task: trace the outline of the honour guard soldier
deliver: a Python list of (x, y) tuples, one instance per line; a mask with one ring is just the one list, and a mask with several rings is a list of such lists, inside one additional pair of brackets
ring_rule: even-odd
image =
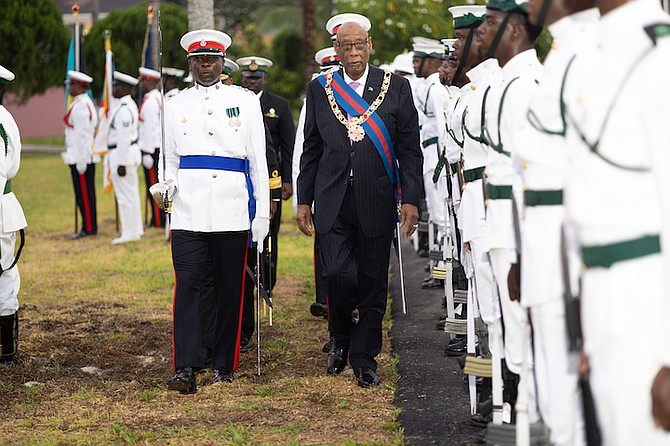
[[(418, 225), (418, 204), (421, 193), (422, 154), (419, 145), (418, 120), (409, 83), (406, 79), (368, 64), (373, 41), (365, 26), (352, 20), (339, 27), (334, 45), (343, 68), (320, 76), (310, 82), (307, 89), (304, 149), (298, 181), (298, 206), (297, 223), (303, 233), (310, 237), (314, 228), (318, 234), (325, 273), (334, 346), (328, 355), (327, 374), (340, 374), (350, 361), (360, 387), (377, 386), (380, 382), (375, 358), (382, 348), (382, 320), (385, 313), (388, 288), (388, 270), (391, 245), (399, 217), (403, 235), (410, 238)], [(357, 323), (352, 322), (352, 311), (358, 308), (359, 318)], [(351, 115), (351, 122), (345, 114)]]
[[(670, 163), (670, 129), (668, 125), (670, 96), (670, 19), (656, 0), (620, 1), (599, 1), (601, 17), (598, 27), (597, 44), (578, 56), (570, 74), (576, 81), (569, 83), (565, 101), (568, 112), (568, 162), (565, 201), (568, 217), (577, 229), (583, 266), (581, 278), (581, 316), (584, 347), (590, 369), (590, 379), (603, 445), (670, 445), (670, 434), (655, 427), (652, 411), (652, 382), (661, 368), (670, 364), (667, 332), (670, 304), (670, 185), (667, 167)], [(640, 314), (631, 315), (631, 306), (640, 310)], [(631, 351), (630, 358), (621, 357)]]
[(94, 105), (88, 94), (92, 78), (84, 73), (69, 70), (69, 94), (74, 98), (64, 118), (65, 127), (65, 151), (61, 155), (65, 163), (69, 165), (72, 178), (76, 201), (82, 220), (82, 229), (69, 238), (76, 239), (97, 234), (97, 212), (95, 186), (95, 162), (98, 156), (94, 157), (91, 151), (93, 140), (98, 119), (98, 115)]
[(179, 86), (183, 83), (184, 70), (168, 67), (164, 67), (162, 68), (164, 97), (166, 101), (171, 98), (180, 92)]
[(570, 352), (569, 337), (566, 321), (566, 286), (561, 258), (561, 240), (562, 226), (566, 218), (562, 197), (567, 169), (566, 116), (564, 93), (571, 83), (583, 81), (573, 76), (571, 66), (581, 58), (582, 49), (596, 46), (596, 30), (599, 14), (592, 0), (569, 2), (561, 0), (530, 0), (527, 5), (530, 23), (537, 26), (547, 26), (554, 41), (544, 63), (543, 74), (530, 100), (527, 120), (518, 126), (517, 137), (521, 142), (515, 149), (513, 156), (522, 179), (523, 197), (518, 203), (523, 203), (521, 234), (520, 303), (529, 310), (533, 327), (534, 363), (539, 408), (545, 424), (549, 427), (551, 443), (559, 445), (583, 444), (585, 440), (585, 424), (581, 405), (582, 398), (578, 383), (578, 352)]
[[(499, 61), (502, 67), (503, 81), (500, 86), (490, 88), (486, 102), (486, 125), (484, 133), (488, 148), (486, 174), (486, 228), (488, 243), (488, 254), (495, 282), (495, 288), (503, 322), (496, 318), (497, 339), (504, 340), (504, 366), (501, 375), (504, 381), (506, 410), (516, 403), (517, 389), (524, 360), (523, 339), (530, 339), (530, 328), (526, 312), (518, 302), (510, 299), (507, 280), (511, 264), (517, 260), (516, 230), (520, 222), (514, 222), (515, 213), (512, 208), (517, 201), (512, 199), (513, 185), (521, 182), (514, 168), (512, 159), (521, 141), (517, 138), (519, 126), (525, 121), (529, 101), (542, 72), (542, 68), (533, 45), (542, 28), (529, 25), (524, 4), (519, 4), (513, 0), (489, 0), (487, 4), (486, 21), (476, 29), (481, 41), (481, 50)], [(532, 392), (532, 397), (523, 399), (529, 401), (528, 410), (530, 422), (537, 422), (538, 416), (534, 402), (535, 386), (533, 380), (528, 384), (522, 384)], [(521, 379), (529, 379), (525, 374)]]
[(12, 72), (0, 65), (0, 144), (3, 149), (0, 158), (0, 187), (3, 191), (0, 200), (0, 246), (1, 250), (0, 265), (0, 365), (13, 368), (18, 346), (18, 311), (19, 307), (18, 296), (20, 285), (20, 274), (16, 265), (20, 252), (20, 248), (15, 258), (16, 231), (21, 231), (21, 247), (23, 243), (23, 230), (27, 225), (23, 211), (15, 195), (12, 191), (12, 180), (16, 175), (20, 165), (21, 143), (19, 130), (12, 116), (2, 104), (2, 98), (6, 84), (16, 78)]
[(161, 141), (161, 127), (160, 118), (162, 103), (162, 97), (158, 86), (162, 75), (157, 71), (143, 67), (139, 71), (139, 87), (142, 94), (142, 99), (139, 109), (138, 145), (142, 154), (142, 159), (146, 188), (146, 198), (151, 209), (151, 217), (149, 225), (155, 227), (162, 227), (165, 223), (165, 214), (151, 197), (149, 190), (152, 185), (158, 182), (157, 172)]
[(111, 121), (108, 137), (108, 158), (111, 175), (111, 179), (118, 205), (121, 223), (121, 236), (112, 240), (112, 244), (119, 244), (139, 240), (143, 234), (143, 230), (139, 196), (137, 168), (141, 160), (141, 154), (138, 144), (138, 110), (131, 94), (139, 82), (135, 77), (116, 71), (113, 74), (113, 96), (118, 99)]
[[(287, 200), (293, 195), (291, 179), (292, 156), (295, 136), (295, 127), (289, 103), (286, 99), (265, 90), (265, 85), (267, 81), (267, 69), (273, 65), (271, 60), (255, 56), (242, 57), (236, 61), (242, 72), (241, 85), (252, 91), (259, 97), (264, 117), (265, 124), (270, 131), (280, 167), (279, 171), (275, 178), (281, 178), (282, 186), (282, 199)], [(269, 252), (269, 265), (270, 275), (263, 278), (265, 290), (271, 291), (276, 282), (278, 262), (278, 236), (281, 220), (282, 203), (273, 199), (277, 207), (271, 222), (270, 236), (266, 243), (266, 248)], [(267, 256), (263, 256), (263, 261), (268, 262)]]
[[(413, 39), (413, 64), (416, 76), (423, 80), (423, 92), (418, 104), (423, 118), (420, 131), (423, 154), (423, 180), (427, 206), (431, 221), (437, 226), (437, 234), (431, 242), (430, 250), (439, 250), (447, 227), (445, 211), (447, 195), (446, 178), (441, 174), (435, 182), (433, 178), (441, 156), (442, 150), (447, 138), (443, 109), (449, 100), (447, 91), (440, 82), (438, 70), (442, 64), (444, 53), (444, 45), (436, 40), (418, 37)], [(422, 284), (422, 289), (443, 287), (443, 280), (428, 277)]]
[(163, 181), (152, 188), (154, 197), (172, 207), (172, 253), (176, 284), (173, 312), (173, 366), (176, 373), (168, 384), (168, 389), (193, 394), (196, 390), (195, 372), (205, 366), (205, 358), (202, 351), (201, 292), (206, 262), (211, 256), (216, 300), (214, 338), (211, 354), (214, 382), (231, 382), (238, 366), (246, 256), (249, 239), (261, 244), (269, 230), (269, 190), (263, 120), (259, 100), (240, 87), (221, 84), (220, 75), (223, 70), (225, 53), (232, 43), (228, 35), (219, 31), (204, 29), (189, 32), (181, 38), (181, 46), (188, 52), (188, 65), (196, 83), (166, 103), (165, 114), (166, 139), (166, 169), (162, 175)]
[(223, 83), (227, 85), (233, 85), (232, 73), (239, 71), (239, 65), (235, 62), (229, 59), (225, 59), (223, 71), (220, 77)]

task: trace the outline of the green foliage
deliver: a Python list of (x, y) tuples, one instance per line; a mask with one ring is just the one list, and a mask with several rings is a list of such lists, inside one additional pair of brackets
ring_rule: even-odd
[(375, 65), (383, 63), (390, 63), (397, 54), (411, 50), (411, 37), (420, 36), (439, 39), (453, 36), (453, 21), (447, 9), (452, 6), (465, 3), (461, 1), (453, 2), (446, 0), (338, 0), (336, 4), (337, 13), (352, 12), (357, 12), (364, 15), (370, 19), (372, 26), (369, 34), (373, 37), (373, 50), (370, 61)]
[(67, 29), (62, 22), (61, 14), (52, 0), (33, 0), (28, 2), (21, 0), (3, 0), (0, 18), (0, 63), (16, 75), (16, 79), (9, 83), (7, 91), (17, 93), (20, 101), (26, 101), (30, 96), (42, 93), (52, 86), (62, 85), (65, 73), (70, 36)]
[[(104, 78), (104, 70), (105, 60), (103, 31), (108, 29), (112, 31), (112, 48), (115, 66), (116, 70), (137, 76), (142, 57), (142, 51), (147, 22), (145, 2), (124, 10), (114, 10), (108, 16), (96, 23), (84, 40), (83, 46), (87, 64), (87, 70), (94, 79), (93, 90), (96, 94), (101, 91)], [(176, 4), (170, 3), (165, 3), (160, 6), (163, 44), (163, 66), (169, 66), (188, 70), (186, 54), (179, 44), (180, 37), (188, 31), (188, 21), (187, 12)]]

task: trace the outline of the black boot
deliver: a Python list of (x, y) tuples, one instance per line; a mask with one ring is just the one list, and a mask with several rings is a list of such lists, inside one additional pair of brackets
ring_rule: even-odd
[(15, 363), (14, 358), (17, 352), (18, 346), (18, 311), (13, 314), (6, 316), (0, 316), (0, 365), (3, 365), (7, 367), (13, 367)]

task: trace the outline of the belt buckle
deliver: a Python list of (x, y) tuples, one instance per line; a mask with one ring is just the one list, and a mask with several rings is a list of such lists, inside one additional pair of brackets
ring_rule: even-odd
[(347, 184), (349, 187), (353, 187), (354, 185), (354, 178), (353, 176), (349, 176), (348, 181), (347, 179)]

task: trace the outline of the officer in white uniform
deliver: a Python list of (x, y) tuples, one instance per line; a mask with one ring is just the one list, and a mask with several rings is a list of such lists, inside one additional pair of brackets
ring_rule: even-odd
[(179, 69), (170, 67), (162, 67), (162, 71), (164, 91), (164, 97), (166, 101), (174, 96), (180, 92), (179, 86), (183, 83), (184, 70)]
[(74, 98), (63, 119), (65, 126), (65, 151), (60, 155), (70, 169), (76, 201), (81, 217), (82, 225), (81, 230), (72, 235), (69, 239), (77, 239), (97, 233), (97, 212), (95, 186), (95, 162), (99, 161), (99, 155), (92, 155), (92, 146), (99, 115), (88, 93), (93, 78), (84, 73), (70, 70), (68, 74), (70, 84), (69, 93)]
[(565, 209), (561, 199), (565, 183), (567, 152), (565, 136), (567, 119), (564, 109), (564, 92), (570, 83), (583, 81), (573, 75), (571, 67), (580, 60), (584, 48), (595, 46), (598, 12), (593, 6), (595, 2), (588, 0), (569, 4), (560, 0), (530, 0), (527, 7), (531, 23), (540, 26), (546, 25), (553, 38), (552, 46), (544, 62), (544, 71), (530, 102), (527, 119), (518, 129), (517, 136), (522, 142), (514, 151), (515, 164), (522, 177), (525, 196), (519, 203), (523, 203), (522, 219), (521, 274), (521, 305), (529, 309), (533, 326), (534, 362), (539, 407), (545, 424), (549, 427), (551, 443), (559, 445), (581, 445), (585, 442), (581, 395), (578, 383), (578, 352), (569, 352), (564, 295), (563, 267), (561, 260), (561, 228), (565, 219)]
[(670, 128), (667, 124), (670, 117), (670, 19), (656, 0), (618, 1), (599, 2), (601, 16), (596, 47), (583, 55), (583, 62), (573, 68), (576, 80), (567, 92), (569, 159), (565, 196), (568, 215), (577, 228), (583, 262), (581, 308), (584, 349), (588, 357), (591, 373), (591, 384), (604, 445), (670, 445), (670, 434), (655, 427), (652, 416), (651, 389), (654, 377), (662, 366), (670, 363), (667, 332), (670, 302), (670, 177), (667, 172), (670, 161)]
[(143, 229), (139, 197), (137, 168), (141, 160), (141, 154), (138, 144), (138, 108), (131, 95), (134, 88), (139, 82), (135, 77), (116, 71), (112, 74), (114, 81), (112, 94), (117, 99), (112, 116), (108, 136), (108, 158), (111, 179), (117, 201), (121, 223), (121, 236), (112, 240), (113, 245), (139, 240), (143, 234)]
[[(423, 116), (420, 134), (423, 153), (423, 181), (427, 206), (431, 222), (437, 226), (437, 232), (430, 250), (440, 250), (447, 225), (445, 208), (447, 196), (446, 178), (443, 174), (434, 178), (435, 171), (441, 158), (442, 148), (446, 143), (447, 135), (443, 111), (449, 100), (448, 90), (441, 84), (439, 71), (444, 57), (444, 44), (439, 41), (433, 39), (414, 37), (413, 42), (413, 64), (417, 77), (423, 79), (423, 94), (420, 100), (420, 110)], [(433, 278), (429, 278), (422, 283), (422, 288), (433, 288), (443, 286), (442, 281)]]
[(189, 32), (182, 37), (180, 44), (188, 53), (189, 67), (196, 83), (167, 102), (165, 107), (167, 169), (164, 173), (160, 192), (172, 202), (172, 251), (176, 280), (176, 286), (173, 310), (173, 366), (176, 373), (167, 388), (185, 393), (196, 392), (195, 371), (204, 367), (204, 358), (201, 351), (201, 326), (200, 299), (203, 273), (208, 255), (212, 258), (217, 298), (215, 337), (211, 358), (215, 382), (231, 382), (239, 360), (240, 325), (245, 275), (245, 262), (250, 234), (253, 241), (262, 243), (269, 231), (269, 186), (266, 160), (265, 131), (259, 100), (245, 89), (222, 84), (219, 77), (223, 69), (225, 52), (231, 44), (231, 37), (219, 31), (203, 29)]
[(151, 217), (149, 225), (155, 227), (162, 227), (165, 222), (165, 214), (150, 196), (149, 188), (158, 182), (157, 172), (161, 141), (161, 127), (160, 118), (162, 103), (162, 97), (159, 88), (161, 77), (159, 72), (142, 66), (139, 70), (139, 88), (143, 95), (139, 110), (138, 146), (141, 150), (146, 189), (146, 198), (151, 209)]
[(0, 265), (4, 271), (0, 274), (0, 364), (9, 367), (13, 367), (18, 345), (18, 295), (20, 287), (20, 277), (18, 268), (14, 262), (19, 259), (15, 255), (16, 232), (24, 229), (27, 225), (23, 211), (12, 189), (12, 180), (16, 175), (20, 166), (21, 143), (19, 130), (12, 116), (2, 105), (2, 98), (6, 84), (16, 78), (12, 72), (0, 65), (0, 155), (0, 189), (4, 191), (0, 197)]

